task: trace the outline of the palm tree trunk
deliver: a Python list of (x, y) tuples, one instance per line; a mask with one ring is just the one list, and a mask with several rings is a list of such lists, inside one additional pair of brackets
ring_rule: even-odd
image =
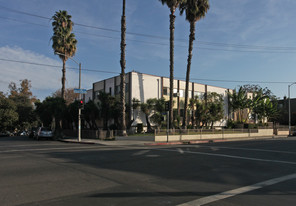
[(169, 104), (170, 102), (169, 111), (169, 128), (173, 128), (173, 98), (174, 80), (174, 37), (175, 23), (175, 19), (174, 10), (171, 10), (170, 19), (170, 95)]
[(121, 58), (120, 62), (121, 66), (121, 95), (120, 99), (121, 103), (121, 125), (122, 135), (125, 136), (126, 136), (126, 128), (125, 109), (126, 111), (125, 104), (125, 69), (126, 65), (125, 56), (125, 49), (126, 45), (125, 42), (126, 36), (125, 38), (126, 32), (126, 26), (125, 7), (125, 0), (123, 0), (123, 6), (121, 22)]
[(190, 76), (191, 64), (192, 56), (193, 46), (193, 42), (195, 39), (195, 22), (190, 22), (190, 30), (189, 41), (188, 58), (187, 66), (186, 79), (185, 97), (184, 110), (183, 124), (183, 128), (186, 129), (187, 127), (187, 114), (188, 96), (189, 84)]
[(66, 76), (65, 78), (66, 72), (66, 61), (64, 57), (63, 62), (62, 77), (62, 86), (61, 95), (64, 100), (65, 98), (65, 84)]
[(146, 118), (147, 128), (147, 132), (150, 132), (151, 130), (151, 123), (150, 125), (148, 114), (145, 114)]

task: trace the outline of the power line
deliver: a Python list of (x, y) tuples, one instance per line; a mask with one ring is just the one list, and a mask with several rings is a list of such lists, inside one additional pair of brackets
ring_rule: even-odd
[[(201, 49), (213, 50), (226, 51), (230, 51), (237, 52), (235, 51), (242, 52), (260, 52), (262, 51), (257, 51), (258, 49), (263, 50), (296, 50), (296, 47), (288, 47), (278, 46), (280, 47), (272, 46), (262, 46), (256, 45), (236, 44), (220, 43), (216, 42), (200, 41), (197, 42), (202, 45), (203, 45), (219, 47), (232, 47), (237, 48), (254, 49), (252, 50), (221, 50), (214, 48), (200, 48)], [(51, 18), (46, 17), (30, 13), (17, 10), (2, 6), (0, 6), (0, 9), (5, 9), (11, 12), (17, 13), (30, 16), (44, 19), (51, 20)], [(88, 28), (96, 29), (106, 31), (120, 33), (121, 31), (119, 30), (101, 27), (88, 25), (83, 24), (74, 22), (75, 25), (83, 27)], [(147, 34), (138, 33), (130, 32), (125, 32), (128, 34), (138, 36), (153, 38), (157, 39), (168, 40), (168, 37), (163, 36), (159, 36)], [(184, 42), (189, 40), (181, 39), (175, 39), (175, 41), (180, 41)], [(270, 53), (279, 53), (275, 51), (274, 51)], [(281, 53), (285, 53), (287, 52), (283, 52)], [(158, 43), (153, 43), (156, 44)]]
[[(63, 66), (54, 65), (44, 64), (32, 62), (21, 61), (8, 59), (4, 59), (0, 58), (0, 61), (4, 61), (18, 63), (27, 64), (31, 65), (40, 66), (56, 68), (60, 68)], [(115, 72), (99, 70), (87, 69), (83, 69), (83, 68), (80, 70), (85, 71), (93, 72), (106, 73), (115, 74), (119, 74), (119, 72)], [(72, 67), (65, 67), (68, 69), (79, 70), (78, 68)]]
[(193, 78), (189, 78), (192, 80), (205, 81), (209, 81), (224, 82), (240, 83), (253, 83), (268, 84), (289, 84), (293, 82), (280, 82), (274, 81), (276, 82), (272, 81), (261, 81), (249, 80), (251, 81), (245, 80), (219, 80), (207, 79)]
[[(289, 51), (279, 51), (253, 50), (249, 50), (229, 49), (211, 48), (196, 46), (193, 48), (199, 49), (213, 51), (217, 51), (234, 52), (253, 53), (284, 53), (291, 54), (296, 53), (296, 51), (291, 50)], [(162, 46), (169, 46), (169, 44), (168, 43), (152, 42), (139, 40), (129, 39), (125, 39), (128, 41), (134, 42), (147, 44), (151, 45)], [(118, 37), (113, 37), (104, 35), (92, 34), (84, 32), (76, 31), (76, 33), (78, 33), (93, 36), (103, 38), (113, 39), (117, 39), (120, 40), (120, 38)], [(18, 22), (35, 25), (45, 27), (49, 27), (44, 25), (25, 21), (22, 21), (10, 18), (0, 16), (0, 18)], [(175, 45), (175, 47), (179, 47), (188, 48), (187, 46), (183, 45)]]
[[(253, 80), (249, 81), (239, 80), (227, 80), (209, 79), (191, 78), (190, 78), (191, 80), (204, 81), (211, 81), (220, 82), (245, 83), (253, 83), (272, 84), (289, 84), (293, 82), (282, 82), (264, 81), (257, 81)], [(0, 61), (6, 61), (10, 62), (27, 64), (39, 66), (52, 67), (56, 68), (60, 68), (63, 66), (53, 65), (43, 64), (31, 62), (21, 61), (6, 59), (4, 59), (0, 58)], [(114, 72), (98, 70), (86, 69), (81, 69), (84, 71), (97, 72), (104, 73), (117, 74), (121, 74), (118, 72)], [(67, 69), (71, 69), (78, 70), (78, 68), (72, 67), (66, 67)], [(185, 78), (177, 77), (175, 78), (179, 79), (183, 79)]]

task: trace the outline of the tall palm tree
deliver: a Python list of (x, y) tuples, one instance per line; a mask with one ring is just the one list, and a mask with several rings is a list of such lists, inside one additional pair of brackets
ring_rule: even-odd
[(188, 97), (189, 83), (190, 75), (191, 63), (193, 46), (193, 42), (195, 39), (195, 28), (196, 22), (205, 16), (210, 6), (209, 5), (209, 0), (186, 0), (188, 1), (184, 2), (180, 5), (180, 10), (181, 16), (185, 10), (186, 15), (186, 19), (190, 24), (189, 46), (188, 53), (187, 67), (186, 76), (185, 100), (184, 109), (183, 127), (187, 129), (187, 113)]
[(126, 126), (125, 109), (126, 111), (125, 102), (125, 69), (126, 65), (125, 54), (126, 42), (125, 44), (126, 36), (126, 26), (125, 7), (126, 1), (124, 0), (123, 1), (122, 15), (121, 22), (121, 57), (120, 61), (121, 67), (121, 82), (120, 86), (121, 90), (120, 93), (121, 111), (121, 118), (120, 118), (122, 134), (124, 136), (126, 136)]
[(169, 127), (172, 128), (173, 126), (173, 94), (174, 84), (173, 86), (174, 80), (174, 36), (175, 24), (175, 20), (176, 16), (174, 15), (176, 10), (179, 6), (180, 4), (185, 2), (187, 0), (159, 0), (163, 3), (161, 4), (166, 4), (170, 10), (171, 14), (170, 15), (170, 96), (169, 103), (170, 101), (169, 114)]
[(59, 57), (62, 61), (63, 63), (62, 76), (62, 91), (61, 89), (62, 98), (65, 99), (65, 95), (66, 65), (66, 61), (67, 61), (69, 57), (73, 57), (74, 56), (77, 49), (76, 47), (77, 41), (74, 34), (72, 33), (73, 23), (71, 20), (71, 15), (68, 14), (67, 11), (63, 10), (63, 11), (59, 10), (61, 11), (54, 13), (56, 14), (52, 17), (53, 21), (52, 23), (53, 29), (53, 35), (51, 39), (52, 41), (52, 47), (55, 53), (59, 53), (64, 55), (59, 55)]

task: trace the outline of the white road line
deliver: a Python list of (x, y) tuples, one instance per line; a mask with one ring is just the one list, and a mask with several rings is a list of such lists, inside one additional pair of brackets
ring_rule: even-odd
[(67, 147), (61, 147), (57, 148), (46, 148), (30, 149), (20, 149), (10, 150), (0, 151), (0, 153), (4, 153), (17, 152), (23, 152), (38, 151), (43, 151), (58, 150), (72, 150), (87, 149), (96, 149), (99, 147), (69, 147), (71, 148)]
[(239, 150), (254, 151), (265, 152), (280, 153), (291, 154), (296, 154), (296, 152), (289, 152), (285, 151), (271, 150), (259, 149), (243, 148), (235, 147), (237, 148), (231, 147), (211, 146), (201, 146), (199, 145), (195, 147), (200, 148), (200, 147), (211, 148), (219, 148), (217, 149), (221, 148), (224, 149)]
[(13, 147), (25, 147), (36, 146), (40, 147), (41, 146), (54, 146), (58, 144), (39, 144), (35, 143), (37, 144), (33, 144), (21, 145), (15, 145), (15, 144), (0, 146), (0, 148), (4, 147), (2, 148)]
[(151, 151), (149, 150), (143, 150), (139, 151), (133, 154), (132, 156), (139, 156), (147, 153)]
[[(185, 153), (198, 154), (203, 155), (214, 156), (230, 158), (239, 159), (249, 160), (256, 161), (267, 162), (280, 163), (296, 165), (296, 162), (283, 161), (277, 160), (262, 159), (258, 158), (253, 158), (238, 156), (229, 155), (213, 153), (201, 152), (185, 151), (183, 152)], [(166, 149), (155, 149), (157, 150), (164, 151), (179, 152), (178, 150)]]
[(195, 200), (183, 204), (177, 205), (180, 206), (199, 206), (207, 204), (213, 202), (231, 197), (255, 190), (268, 186), (272, 185), (289, 180), (294, 179), (296, 178), (296, 173), (295, 173), (293, 174), (292, 174), (277, 178), (269, 180), (252, 185), (239, 188), (232, 190), (227, 191), (222, 193), (206, 197)]

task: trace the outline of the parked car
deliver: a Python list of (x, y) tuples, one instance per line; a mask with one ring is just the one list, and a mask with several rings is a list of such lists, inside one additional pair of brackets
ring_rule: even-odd
[(30, 132), (29, 135), (30, 138), (35, 138), (37, 131), (38, 127), (32, 127)]
[(21, 136), (27, 136), (27, 131), (22, 131), (18, 134)]
[(46, 127), (39, 127), (36, 133), (35, 138), (38, 140), (42, 138), (51, 139), (53, 139), (54, 136), (52, 130), (50, 128)]
[(0, 137), (6, 137), (13, 136), (13, 134), (8, 131), (3, 131), (5, 132), (0, 132)]

